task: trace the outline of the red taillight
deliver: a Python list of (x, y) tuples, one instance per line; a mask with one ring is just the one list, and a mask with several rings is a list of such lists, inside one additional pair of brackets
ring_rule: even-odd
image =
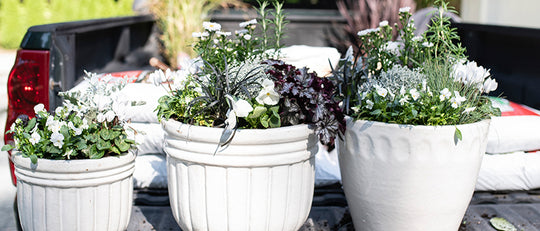
[[(15, 63), (10, 73), (7, 85), (8, 97), (8, 109), (6, 125), (6, 132), (18, 116), (24, 114), (32, 117), (35, 115), (33, 109), (35, 105), (40, 103), (44, 104), (47, 110), (49, 107), (49, 51), (45, 50), (18, 50)], [(4, 138), (5, 144), (13, 143), (11, 134), (5, 134)], [(14, 168), (13, 164), (10, 159), (10, 166), (13, 183), (16, 184), (16, 180), (13, 172)]]

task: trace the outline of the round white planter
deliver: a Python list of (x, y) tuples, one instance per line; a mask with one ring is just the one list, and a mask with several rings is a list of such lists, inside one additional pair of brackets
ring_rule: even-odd
[(84, 230), (100, 231), (105, 230), (114, 231), (127, 229), (132, 209), (133, 189), (133, 176), (135, 155), (130, 152), (119, 157), (108, 157), (100, 159), (68, 160), (58, 160), (38, 159), (37, 164), (32, 164), (29, 158), (24, 158), (20, 154), (12, 156), (15, 167), (15, 172), (17, 179), (17, 202), (21, 225), (24, 231), (39, 230), (61, 231)]
[(456, 126), (418, 126), (391, 124), (368, 121), (355, 121), (348, 117), (344, 140), (339, 143), (339, 159), (344, 190), (356, 230), (382, 231), (391, 230), (410, 231), (425, 230), (439, 230), (454, 231), (458, 229), (472, 196), (482, 159), (486, 149), (488, 131), (490, 119), (471, 124), (457, 126), (462, 134), (462, 139), (456, 142), (454, 135)]
[(246, 230), (298, 230), (308, 217), (313, 196), (314, 182), (314, 157), (318, 148), (316, 134), (306, 125), (301, 125), (270, 129), (252, 129), (238, 130), (230, 144), (215, 151), (224, 129), (188, 125), (172, 120), (162, 122), (166, 135), (164, 150), (167, 154), (168, 176), (168, 187), (172, 212), (182, 230), (229, 230), (233, 231)]

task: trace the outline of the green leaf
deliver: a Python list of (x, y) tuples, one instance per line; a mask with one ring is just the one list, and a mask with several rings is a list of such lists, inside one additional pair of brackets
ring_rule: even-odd
[(114, 142), (116, 146), (121, 152), (126, 152), (128, 149), (129, 151), (130, 145), (123, 141), (124, 140), (116, 139)]
[(105, 140), (110, 140), (111, 138), (111, 134), (109, 130), (108, 129), (104, 129), (100, 131), (100, 136)]
[(369, 113), (372, 115), (375, 115), (376, 116), (381, 114), (383, 112), (379, 109), (373, 111)]
[(517, 231), (517, 228), (512, 224), (505, 219), (500, 217), (495, 217), (490, 219), (490, 223), (496, 230), (501, 231)]
[(462, 134), (460, 130), (456, 127), (454, 136), (455, 138), (456, 139), (461, 141), (462, 139)]
[(264, 114), (266, 115), (263, 115), (260, 119), (261, 124), (264, 128), (268, 128), (269, 126), (269, 120), (268, 115)]
[(28, 123), (24, 130), (26, 131), (24, 132), (28, 132), (30, 131), (35, 127), (36, 123), (36, 118), (32, 118)]
[(279, 114), (278, 116), (272, 115), (269, 120), (269, 123), (270, 127), (275, 128), (279, 127), (281, 126)]
[(36, 155), (34, 154), (33, 154), (29, 156), (30, 160), (31, 160), (32, 164), (36, 164), (38, 159)]
[(13, 149), (14, 149), (14, 147), (8, 144), (7, 144), (3, 146), (1, 150), (2, 151), (9, 151)]
[(257, 106), (249, 116), (249, 118), (257, 118), (264, 114), (267, 110), (266, 107), (261, 106)]
[(103, 140), (100, 140), (98, 143), (97, 141), (96, 148), (101, 151), (102, 150), (106, 150), (111, 148), (111, 143)]
[(110, 150), (115, 153), (117, 154), (121, 154), (122, 152), (115, 146), (113, 146)]

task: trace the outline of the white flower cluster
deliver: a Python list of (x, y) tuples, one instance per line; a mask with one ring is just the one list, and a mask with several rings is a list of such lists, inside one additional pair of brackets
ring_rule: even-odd
[(475, 86), (480, 92), (484, 93), (488, 93), (497, 89), (498, 83), (493, 79), (489, 78), (490, 75), (489, 70), (487, 70), (481, 66), (478, 66), (476, 62), (472, 61), (467, 61), (466, 63), (462, 62), (456, 63), (453, 67), (453, 76), (455, 81), (463, 83), (464, 85)]
[(363, 37), (361, 36), (365, 36), (371, 33), (379, 32), (380, 30), (380, 28), (372, 28), (368, 29), (362, 30), (357, 33), (357, 35)]

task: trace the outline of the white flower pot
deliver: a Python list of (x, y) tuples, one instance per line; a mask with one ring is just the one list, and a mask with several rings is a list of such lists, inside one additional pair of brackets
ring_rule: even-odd
[(238, 129), (230, 144), (215, 151), (218, 145), (223, 129), (186, 125), (173, 120), (163, 122), (166, 138), (164, 150), (167, 154), (168, 176), (168, 187), (172, 212), (182, 230), (229, 230), (233, 231), (246, 230), (298, 230), (308, 217), (312, 202), (314, 185), (314, 157), (318, 148), (316, 134), (306, 125), (301, 125), (270, 129)]
[(21, 225), (24, 231), (39, 230), (62, 231), (85, 230), (104, 231), (127, 230), (132, 208), (133, 188), (132, 174), (134, 170), (135, 155), (130, 152), (128, 154), (117, 157), (108, 157), (100, 159), (68, 160), (58, 160), (38, 159), (37, 164), (32, 164), (29, 158), (24, 158), (20, 154), (12, 156), (15, 167), (15, 172), (17, 179), (17, 202)]
[(344, 138), (339, 144), (339, 159), (344, 190), (356, 230), (382, 231), (391, 230), (410, 231), (427, 230), (438, 230), (457, 231), (473, 194), (483, 155), (486, 149), (488, 131), (490, 119), (471, 124), (457, 126), (462, 134), (462, 140), (456, 141), (454, 137), (456, 126), (418, 126), (391, 124), (368, 121), (355, 121), (347, 117), (347, 128)]

